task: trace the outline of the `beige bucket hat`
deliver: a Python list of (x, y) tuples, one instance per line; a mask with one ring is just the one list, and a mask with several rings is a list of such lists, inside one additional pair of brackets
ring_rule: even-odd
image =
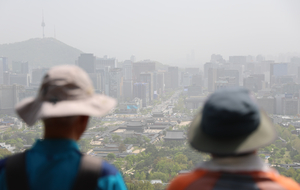
[(16, 107), (16, 113), (30, 126), (34, 125), (35, 122), (41, 119), (48, 118), (57, 117), (74, 116), (79, 115), (96, 116), (100, 117), (105, 115), (116, 106), (116, 100), (105, 95), (95, 94), (92, 83), (87, 73), (77, 66), (71, 65), (64, 65), (60, 66), (56, 66), (49, 70), (44, 77), (37, 97), (24, 99)]

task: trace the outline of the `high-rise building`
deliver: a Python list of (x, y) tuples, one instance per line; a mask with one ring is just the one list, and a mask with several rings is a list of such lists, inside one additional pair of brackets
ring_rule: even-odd
[(132, 61), (128, 60), (125, 60), (123, 64), (123, 68), (124, 80), (132, 80), (132, 67), (133, 69), (132, 65)]
[(3, 72), (10, 70), (8, 68), (8, 58), (6, 57), (0, 57), (0, 63), (3, 69)]
[(13, 113), (14, 111), (15, 106), (19, 101), (19, 93), (26, 88), (20, 85), (0, 85), (0, 111), (3, 113)]
[(230, 83), (232, 84), (229, 86), (239, 86), (239, 72), (238, 70), (226, 69), (218, 69), (218, 70), (217, 74), (218, 78), (223, 77), (230, 77), (231, 79)]
[(246, 64), (247, 60), (247, 56), (229, 56), (229, 63), (242, 65)]
[(257, 98), (257, 102), (258, 106), (259, 106), (265, 111), (269, 114), (275, 114), (276, 112), (276, 100), (273, 96), (270, 96), (266, 97), (259, 97)]
[(226, 62), (225, 59), (223, 59), (222, 55), (219, 54), (215, 55), (217, 54), (213, 54), (212, 53), (210, 62), (213, 63), (225, 63)]
[(8, 71), (8, 67), (7, 58), (5, 57), (0, 57), (0, 84), (3, 84), (4, 74), (4, 72)]
[(10, 74), (9, 84), (11, 85), (15, 84), (20, 85), (22, 85), (26, 87), (29, 86), (30, 82), (30, 78), (29, 74)]
[(78, 61), (78, 66), (80, 67), (88, 73), (95, 73), (96, 69), (95, 61), (96, 59), (94, 55), (92, 54), (87, 53), (83, 53), (79, 56)]
[(117, 100), (121, 101), (123, 88), (123, 72), (121, 68), (113, 68), (109, 70), (109, 75), (110, 73), (109, 80), (109, 96), (110, 96), (117, 99)]
[(187, 92), (187, 95), (190, 96), (200, 96), (202, 93), (202, 87), (201, 86), (197, 86), (193, 85), (194, 86), (190, 86), (186, 88)]
[(178, 88), (179, 82), (179, 72), (178, 67), (168, 67), (168, 73), (170, 73), (171, 81), (170, 88), (174, 89), (177, 88)]
[(139, 77), (139, 82), (142, 83), (148, 83), (148, 86), (149, 90), (148, 89), (149, 95), (149, 100), (150, 102), (153, 101), (153, 92), (154, 94), (153, 85), (153, 73), (146, 73), (142, 72)]
[(271, 63), (270, 66), (270, 87), (272, 87), (275, 83), (276, 85), (276, 80), (281, 77), (284, 76), (288, 75), (288, 67), (287, 63)]
[(298, 82), (300, 85), (300, 67), (298, 67)]
[(10, 73), (11, 72), (8, 71), (4, 72), (3, 77), (3, 84), (6, 85), (10, 85)]
[(192, 85), (195, 86), (202, 86), (202, 75), (200, 74), (196, 74), (198, 75), (193, 75), (192, 78)]
[(156, 91), (159, 95), (163, 95), (165, 91), (165, 80), (164, 73), (162, 72), (157, 72), (156, 75), (155, 79), (156, 78), (155, 82), (156, 84), (154, 91)]
[[(230, 87), (234, 87), (239, 86), (239, 72), (236, 70), (232, 70), (221, 68), (209, 68), (208, 73), (208, 91), (211, 92), (215, 91), (217, 89), (221, 88)], [(219, 88), (216, 88), (216, 83), (218, 87)]]
[(133, 86), (133, 95), (134, 99), (136, 97), (142, 100), (142, 103), (143, 107), (147, 107), (149, 103), (149, 84), (147, 83), (135, 83)]
[(243, 82), (243, 86), (248, 89), (252, 91), (257, 92), (257, 91), (262, 89), (263, 87), (263, 83), (265, 79), (265, 75), (263, 74), (253, 74), (248, 77), (244, 78)]
[(29, 67), (28, 62), (17, 61), (13, 61), (12, 64), (12, 72), (18, 74), (28, 74), (29, 72)]
[(153, 88), (154, 94), (161, 95), (162, 95), (162, 94), (164, 91), (165, 82), (164, 81), (164, 73), (162, 72), (153, 72)]
[(204, 73), (203, 82), (203, 86), (208, 87), (206, 88), (211, 88), (208, 86), (212, 84), (209, 84), (209, 79), (210, 81), (209, 77), (212, 77), (209, 74), (209, 69), (215, 69), (220, 68), (222, 67), (218, 64), (220, 63), (212, 62), (208, 62), (204, 64)]
[(265, 60), (265, 58), (261, 55), (257, 55), (256, 57), (256, 61), (259, 62), (261, 62)]
[[(243, 84), (243, 76), (242, 76), (244, 72), (245, 65), (231, 64), (224, 67), (224, 68), (227, 73), (230, 73), (229, 76), (233, 76), (236, 77), (238, 84), (238, 85), (242, 86)], [(232, 73), (234, 72), (235, 74)]]
[(25, 89), (20, 92), (19, 93), (19, 101), (20, 101), (26, 98), (31, 97), (35, 97), (37, 95), (39, 88), (40, 87), (25, 87)]
[(299, 112), (299, 100), (300, 99), (296, 98), (285, 97), (283, 100), (283, 114), (286, 115), (297, 115)]
[(188, 72), (184, 72), (182, 75), (182, 85), (185, 87), (193, 85), (191, 84), (192, 82), (192, 75)]
[(110, 72), (109, 72), (111, 68), (109, 67), (111, 66), (106, 66), (104, 69), (103, 82), (104, 80), (104, 93), (107, 95), (109, 95), (110, 87)]
[(101, 91), (101, 74), (99, 73), (88, 73), (89, 76), (93, 84), (93, 86), (96, 91), (97, 92)]
[(156, 63), (155, 61), (147, 60), (143, 60), (145, 61), (133, 62), (132, 65), (133, 67), (132, 78), (134, 82), (137, 82), (139, 78), (139, 75), (143, 72), (154, 72), (156, 69)]
[(117, 67), (117, 59), (115, 58), (108, 58), (107, 54), (106, 56), (105, 56), (102, 58), (97, 58), (96, 61), (96, 69), (102, 69), (106, 67), (115, 68)]
[(123, 93), (124, 101), (131, 101), (133, 98), (133, 84), (132, 80), (124, 80), (123, 83)]
[(288, 84), (283, 84), (279, 86), (280, 87), (275, 89), (279, 91), (275, 92), (278, 94), (298, 94), (300, 89), (300, 84), (292, 83), (286, 83)]
[(133, 54), (130, 58), (131, 62), (136, 62), (136, 58)]
[(208, 91), (210, 92), (214, 92), (215, 90), (215, 84), (218, 78), (218, 69), (216, 68), (209, 68), (208, 71)]
[(38, 69), (33, 69), (32, 72), (32, 78), (31, 83), (36, 84), (34, 85), (39, 85), (41, 82), (43, 78), (49, 69), (50, 68), (36, 68)]
[(187, 72), (193, 75), (201, 74), (200, 73), (200, 72), (199, 68), (185, 68), (185, 72)]

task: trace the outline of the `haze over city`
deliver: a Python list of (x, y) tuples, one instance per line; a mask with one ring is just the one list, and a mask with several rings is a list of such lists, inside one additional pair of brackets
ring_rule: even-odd
[[(63, 1), (55, 0), (49, 1), (31, 0), (27, 1), (17, 0), (12, 1), (0, 0), (0, 15), (1, 28), (0, 35), (0, 44), (17, 42), (42, 37), (42, 11), (44, 12), (45, 28), (45, 37), (54, 37), (63, 42), (79, 49), (87, 53), (94, 53), (98, 58), (107, 55), (123, 60), (129, 59), (130, 55), (135, 55), (138, 60), (149, 59), (158, 61), (164, 64), (180, 66), (184, 65), (196, 66), (210, 60), (211, 54), (222, 54), (226, 60), (231, 55), (256, 55), (261, 54), (276, 61), (288, 61), (278, 55), (289, 56), (299, 55), (300, 47), (300, 26), (299, 22), (300, 14), (300, 2), (296, 0), (267, 0), (263, 1), (243, 0), (236, 0), (224, 1), (220, 0), (200, 1), (173, 1), (169, 0), (161, 1), (142, 1), (134, 0), (124, 1), (120, 0), (114, 1), (77, 1), (67, 0)], [(195, 62), (188, 62), (187, 57), (191, 54), (194, 50)]]
[(147, 0), (90, 0), (86, 1), (72, 0), (0, 0), (0, 189), (65, 189), (142, 190), (229, 189), (275, 189), (296, 190), (300, 188), (300, 0)]

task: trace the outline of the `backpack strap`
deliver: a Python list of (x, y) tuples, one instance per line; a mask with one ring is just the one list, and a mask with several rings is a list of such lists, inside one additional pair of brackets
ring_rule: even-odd
[(26, 150), (25, 152), (16, 154), (11, 156), (7, 158), (5, 166), (6, 174), (6, 182), (8, 190), (18, 190), (20, 189), (25, 190), (29, 190), (29, 185), (26, 172)]
[(78, 171), (77, 176), (75, 180), (75, 182), (73, 186), (73, 190), (83, 190), (81, 189), (88, 190), (95, 190), (97, 186), (98, 182), (98, 178), (100, 177), (101, 171), (101, 167), (102, 163), (101, 159), (85, 155), (84, 154), (81, 158), (81, 162)]

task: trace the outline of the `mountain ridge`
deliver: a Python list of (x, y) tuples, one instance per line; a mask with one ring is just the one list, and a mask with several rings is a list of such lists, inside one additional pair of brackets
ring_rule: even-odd
[(33, 67), (41, 66), (42, 67), (51, 67), (56, 65), (67, 64), (74, 64), (75, 62), (82, 52), (82, 51), (76, 48), (70, 46), (56, 39), (52, 38), (34, 38), (19, 42), (4, 44), (0, 44), (0, 56), (7, 57), (9, 62), (16, 61), (28, 61), (29, 65)]

